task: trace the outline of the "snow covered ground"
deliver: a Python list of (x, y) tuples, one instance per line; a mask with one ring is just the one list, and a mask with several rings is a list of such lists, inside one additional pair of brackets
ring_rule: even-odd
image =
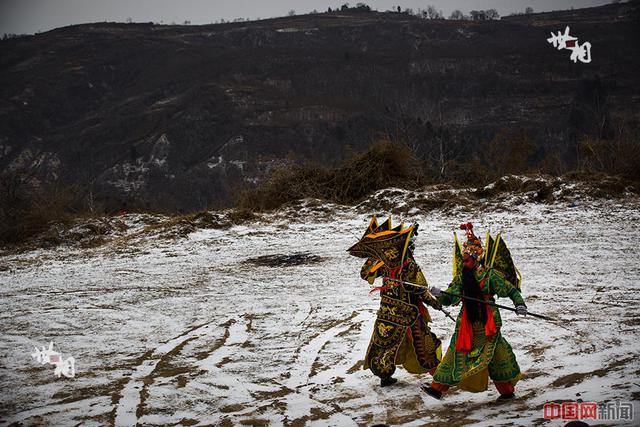
[[(397, 385), (381, 389), (377, 378), (360, 368), (380, 300), (358, 276), (363, 261), (349, 256), (344, 251), (361, 235), (371, 216), (352, 208), (314, 204), (260, 217), (256, 221), (226, 229), (200, 229), (184, 237), (168, 238), (145, 233), (129, 238), (117, 238), (102, 246), (88, 249), (61, 247), (0, 257), (0, 425), (19, 423), (27, 425), (218, 425), (363, 426), (378, 423), (409, 426), (436, 425), (565, 425), (543, 419), (543, 404), (552, 401), (634, 402), (634, 422), (588, 422), (593, 425), (637, 425), (640, 414), (639, 278), (640, 214), (638, 198), (554, 204), (516, 203), (507, 208), (484, 211), (457, 209), (445, 214), (412, 212), (396, 219), (421, 223), (416, 256), (429, 282), (444, 288), (451, 279), (452, 230), (458, 223), (473, 221), (479, 234), (502, 231), (523, 276), (523, 294), (531, 311), (563, 319), (567, 329), (542, 320), (517, 318), (514, 313), (503, 311), (503, 334), (513, 347), (526, 378), (518, 384), (516, 400), (498, 404), (493, 386), (485, 393), (472, 394), (454, 390), (439, 402), (423, 394), (418, 387), (431, 376), (413, 376), (399, 368)], [(76, 359), (76, 378), (55, 378), (52, 365), (40, 365), (29, 356), (35, 346), (47, 345), (52, 340), (56, 351)], [(438, 312), (432, 312), (434, 331), (448, 344), (454, 324)], [(305, 254), (298, 265), (267, 266), (282, 255)], [(274, 260), (257, 257), (275, 255)]]

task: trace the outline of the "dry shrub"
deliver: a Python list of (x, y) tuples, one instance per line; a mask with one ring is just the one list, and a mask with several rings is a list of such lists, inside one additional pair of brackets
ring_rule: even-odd
[[(69, 207), (73, 201), (73, 191), (68, 187), (54, 184), (42, 185), (32, 175), (18, 171), (9, 171), (0, 175), (0, 244), (13, 244), (20, 243), (32, 237), (49, 229), (52, 224), (57, 223), (61, 224), (66, 223), (70, 220), (71, 216)], [(44, 236), (55, 242), (57, 236)]]
[(331, 178), (326, 184), (325, 190), (327, 198), (343, 203), (351, 203), (356, 201), (376, 190), (393, 186), (404, 186), (408, 184), (415, 184), (417, 169), (411, 148), (405, 144), (392, 142), (387, 139), (382, 139), (375, 144), (366, 152), (359, 156), (355, 156), (342, 167), (334, 171)]
[(261, 184), (256, 188), (242, 191), (237, 202), (239, 208), (258, 210), (274, 209), (284, 204), (305, 198), (316, 198), (334, 201), (340, 203), (352, 203), (361, 199), (373, 191), (383, 188), (394, 186), (416, 185), (416, 167), (411, 149), (407, 145), (393, 142), (387, 139), (381, 139), (367, 151), (350, 159), (341, 168), (330, 170), (315, 166), (304, 166), (288, 164), (275, 170), (268, 181)]
[(640, 131), (634, 132), (624, 132), (612, 139), (601, 139), (589, 137), (582, 140), (578, 146), (578, 150), (579, 166), (581, 171), (589, 173), (604, 173), (612, 175), (618, 175), (634, 181), (640, 180)]
[(199, 228), (206, 229), (219, 229), (226, 228), (230, 225), (222, 217), (221, 215), (212, 213), (211, 211), (200, 211), (182, 217), (189, 223)]
[(559, 182), (551, 179), (551, 176), (540, 175), (533, 177), (524, 177), (509, 175), (501, 178), (492, 183), (492, 185), (484, 187), (479, 187), (472, 193), (474, 197), (489, 199), (501, 196), (507, 194), (518, 194), (531, 193), (531, 200), (539, 202), (550, 201), (553, 199), (553, 193), (557, 188)]
[(231, 225), (223, 215), (209, 211), (199, 211), (194, 213), (172, 216), (165, 220), (147, 225), (142, 232), (144, 234), (152, 234), (157, 233), (166, 238), (183, 237), (199, 229), (222, 229), (229, 228)]
[(227, 214), (227, 218), (231, 223), (236, 224), (241, 224), (252, 220), (256, 218), (256, 216), (251, 209), (243, 208), (236, 208), (231, 211)]
[(618, 176), (613, 176), (606, 173), (600, 172), (574, 171), (565, 175), (566, 179), (582, 182), (587, 184), (588, 193), (591, 197), (598, 198), (605, 198), (620, 197), (629, 192), (638, 194), (640, 189), (626, 177)]
[(257, 210), (268, 210), (276, 208), (286, 203), (308, 197), (324, 197), (321, 183), (328, 181), (330, 175), (328, 171), (318, 167), (293, 165), (290, 164), (276, 168), (269, 179), (255, 188), (245, 189), (239, 193), (237, 204), (240, 209)]
[(495, 179), (496, 174), (483, 164), (477, 155), (473, 155), (461, 161), (451, 162), (449, 171), (448, 182), (453, 183), (458, 183), (464, 186), (478, 186), (485, 185)]
[(521, 131), (517, 132), (513, 132), (502, 130), (495, 135), (492, 139), (481, 144), (480, 148), (484, 158), (484, 162), (492, 179), (498, 178), (510, 174), (522, 174), (530, 172), (532, 163), (531, 158), (535, 153), (537, 148), (533, 140), (525, 133)]

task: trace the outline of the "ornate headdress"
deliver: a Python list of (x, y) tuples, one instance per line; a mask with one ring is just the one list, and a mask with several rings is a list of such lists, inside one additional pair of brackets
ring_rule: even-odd
[(468, 255), (472, 257), (478, 261), (482, 259), (484, 251), (482, 245), (481, 240), (474, 234), (473, 229), (473, 224), (469, 222), (470, 223), (462, 224), (460, 225), (460, 229), (466, 232), (467, 241), (463, 243), (463, 255)]
[(390, 268), (397, 268), (402, 266), (405, 260), (407, 254), (409, 243), (414, 231), (414, 227), (404, 228), (402, 224), (392, 229), (391, 218), (390, 218), (379, 226), (374, 228), (377, 221), (372, 220), (365, 234), (360, 241), (348, 249), (349, 254), (357, 257), (366, 258), (371, 258), (383, 261), (385, 265)]

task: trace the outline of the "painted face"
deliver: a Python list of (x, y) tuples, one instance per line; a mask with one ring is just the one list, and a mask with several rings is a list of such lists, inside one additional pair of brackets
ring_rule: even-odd
[(476, 260), (474, 258), (467, 254), (466, 253), (463, 257), (463, 266), (470, 269), (475, 268), (476, 264)]

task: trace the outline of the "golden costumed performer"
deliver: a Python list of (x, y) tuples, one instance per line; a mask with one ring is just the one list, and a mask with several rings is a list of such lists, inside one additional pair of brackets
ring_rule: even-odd
[[(418, 228), (417, 224), (407, 228), (400, 226), (392, 228), (390, 218), (380, 226), (374, 216), (360, 241), (348, 250), (351, 255), (367, 259), (361, 270), (361, 277), (372, 285), (377, 277), (383, 277), (383, 285), (373, 288), (371, 292), (379, 291), (382, 296), (372, 335), (364, 361), (363, 369), (369, 369), (381, 379), (381, 387), (393, 384), (397, 381), (393, 376), (397, 365), (401, 365), (410, 373), (419, 374), (429, 372), (433, 373), (441, 358), (441, 342), (430, 330), (427, 322), (432, 322), (425, 304), (437, 307), (442, 307), (428, 291), (427, 282), (413, 256), (414, 243)], [(414, 287), (390, 279), (415, 283), (424, 287)]]

